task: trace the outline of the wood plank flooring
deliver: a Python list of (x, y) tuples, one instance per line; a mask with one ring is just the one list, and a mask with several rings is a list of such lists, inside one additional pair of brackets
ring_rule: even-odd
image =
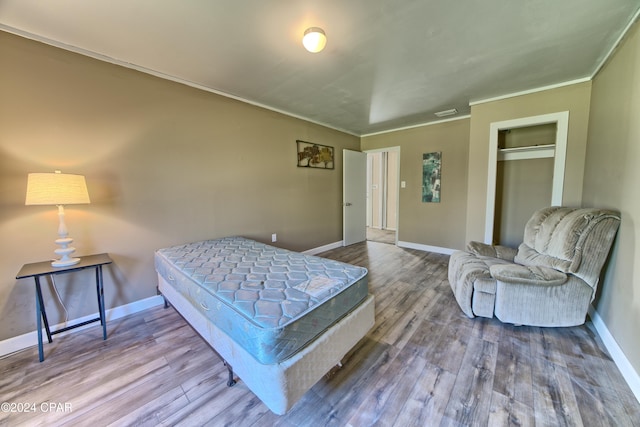
[(239, 381), (235, 387), (226, 387), (226, 369), (219, 358), (173, 309), (155, 308), (108, 323), (108, 341), (102, 341), (100, 326), (54, 339), (53, 344), (45, 344), (45, 362), (37, 362), (37, 346), (0, 359), (0, 402), (10, 402), (23, 412), (0, 411), (0, 425), (139, 426), (177, 425), (186, 426), (469, 426), (640, 426), (640, 406), (589, 323), (582, 327), (550, 329), (504, 325), (496, 320), (465, 317), (455, 302), (446, 278), (448, 256), (405, 249), (386, 244), (368, 242), (326, 252), (323, 256), (369, 267), (370, 290), (376, 297), (376, 324), (364, 339), (345, 357), (343, 368), (332, 371), (317, 384), (284, 416), (275, 416)]
[(396, 235), (396, 231), (392, 230), (382, 229), (367, 227), (366, 230), (366, 240), (375, 242), (386, 243), (395, 245)]

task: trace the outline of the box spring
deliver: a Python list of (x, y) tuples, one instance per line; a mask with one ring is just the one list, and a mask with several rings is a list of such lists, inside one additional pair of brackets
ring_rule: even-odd
[(207, 342), (217, 351), (256, 395), (276, 414), (283, 414), (363, 337), (374, 324), (374, 297), (368, 294), (366, 269), (339, 262), (289, 251), (239, 237), (231, 237), (176, 246), (157, 251), (155, 257), (160, 292)]

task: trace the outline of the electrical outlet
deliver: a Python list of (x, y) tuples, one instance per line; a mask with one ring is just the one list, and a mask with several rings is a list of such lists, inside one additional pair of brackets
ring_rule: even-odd
[(277, 242), (277, 234), (275, 233), (273, 233), (271, 237), (271, 241), (273, 242)]

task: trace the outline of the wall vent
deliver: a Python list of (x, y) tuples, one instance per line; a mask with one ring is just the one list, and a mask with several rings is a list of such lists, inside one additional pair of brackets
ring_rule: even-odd
[(457, 114), (458, 113), (457, 109), (453, 108), (455, 109), (451, 109), (438, 112), (434, 113), (436, 117), (444, 117)]

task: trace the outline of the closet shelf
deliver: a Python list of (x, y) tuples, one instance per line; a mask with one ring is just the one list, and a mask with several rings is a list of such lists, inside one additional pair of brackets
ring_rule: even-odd
[(498, 161), (518, 160), (555, 157), (555, 144), (547, 144), (545, 145), (529, 146), (499, 149), (498, 152)]

